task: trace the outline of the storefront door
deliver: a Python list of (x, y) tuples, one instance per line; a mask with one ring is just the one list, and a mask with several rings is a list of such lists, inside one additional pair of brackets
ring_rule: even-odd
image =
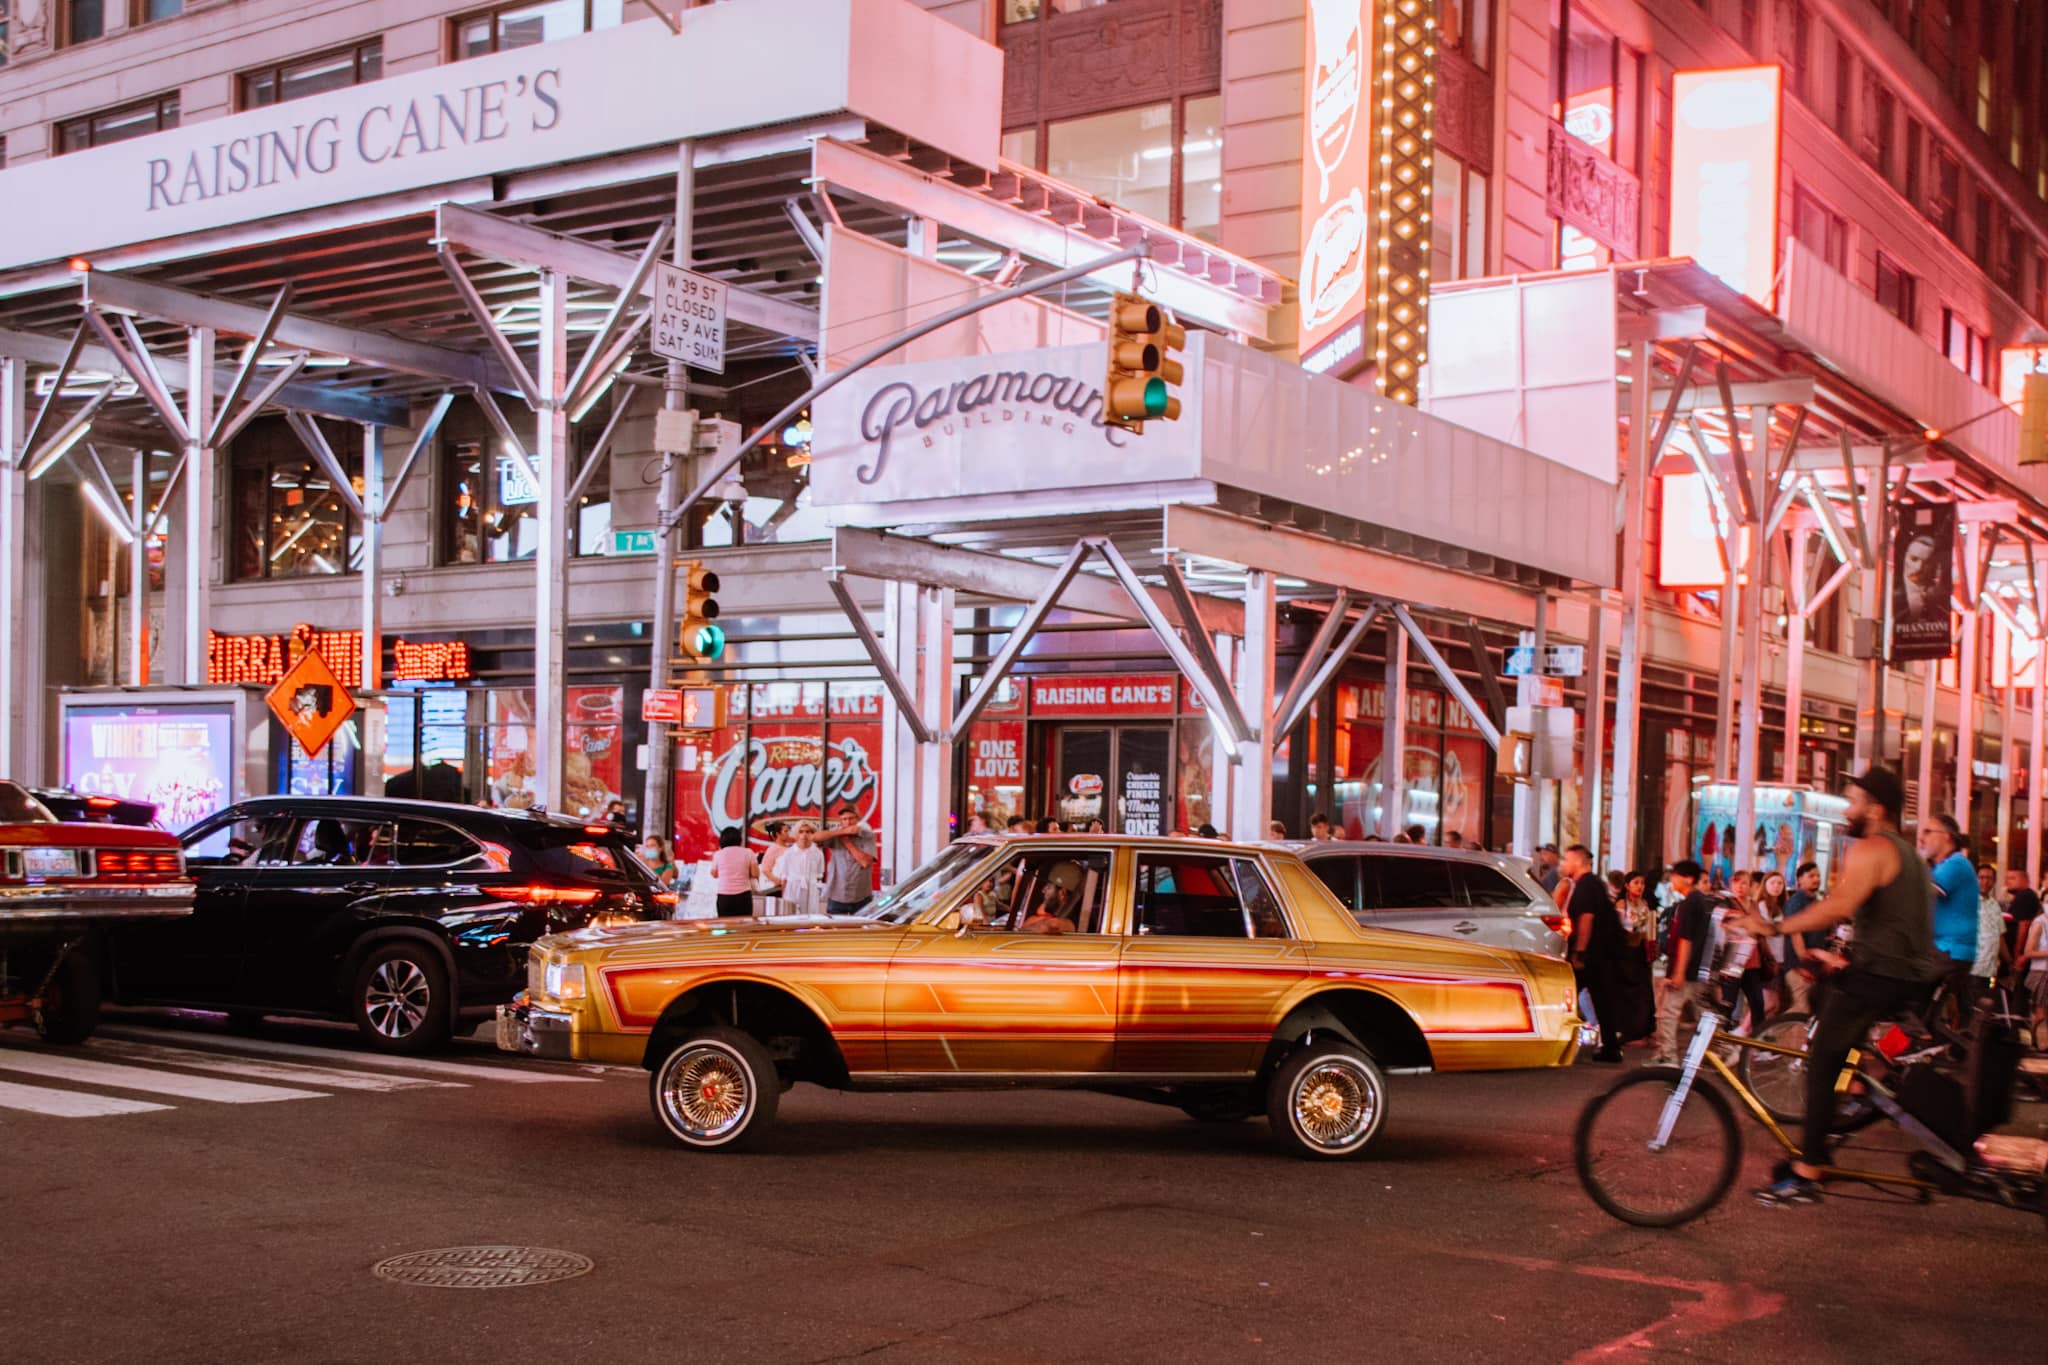
[(1158, 835), (1167, 834), (1173, 741), (1172, 725), (1162, 724), (1064, 725), (1049, 727), (1045, 773), (1047, 789), (1037, 804), (1045, 817), (1059, 819), (1071, 830), (1100, 819), (1111, 833)]

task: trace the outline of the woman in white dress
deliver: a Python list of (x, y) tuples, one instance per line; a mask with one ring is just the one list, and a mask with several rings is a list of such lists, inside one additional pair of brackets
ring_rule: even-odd
[(795, 833), (796, 843), (781, 855), (771, 876), (778, 886), (782, 913), (807, 915), (822, 913), (821, 886), (825, 870), (825, 851), (814, 843), (817, 826), (807, 822), (797, 825)]

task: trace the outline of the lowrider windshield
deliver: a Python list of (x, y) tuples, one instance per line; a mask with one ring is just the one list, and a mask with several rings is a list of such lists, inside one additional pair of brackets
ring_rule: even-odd
[(860, 916), (894, 924), (908, 923), (920, 916), (971, 869), (995, 851), (992, 845), (981, 843), (955, 843), (889, 889), (878, 894)]
[(12, 782), (0, 782), (0, 823), (33, 824), (55, 823), (52, 814), (24, 788)]

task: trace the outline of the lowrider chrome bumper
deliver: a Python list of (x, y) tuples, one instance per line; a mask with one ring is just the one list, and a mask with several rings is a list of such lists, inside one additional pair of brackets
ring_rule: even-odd
[(500, 1050), (557, 1060), (572, 1060), (573, 1021), (569, 1014), (537, 1008), (524, 1001), (498, 1007), (496, 1013), (496, 1044)]
[(170, 918), (191, 915), (195, 891), (190, 883), (113, 887), (73, 884), (10, 887), (0, 892), (0, 923), (53, 924), (115, 919)]

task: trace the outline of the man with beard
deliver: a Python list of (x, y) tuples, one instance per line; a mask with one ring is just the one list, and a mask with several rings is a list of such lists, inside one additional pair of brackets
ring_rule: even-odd
[(1835, 1087), (1845, 1059), (1877, 1021), (1925, 997), (1951, 964), (1935, 946), (1931, 875), (1916, 848), (1898, 832), (1905, 792), (1897, 774), (1875, 766), (1853, 779), (1848, 788), (1848, 829), (1853, 839), (1830, 893), (1816, 904), (1774, 923), (1753, 912), (1736, 922), (1741, 929), (1760, 938), (1799, 933), (1853, 921), (1850, 965), (1837, 975), (1809, 1043), (1804, 1137), (1800, 1154), (1773, 1183), (1755, 1191), (1759, 1202), (1774, 1206), (1818, 1203), (1835, 1107)]

